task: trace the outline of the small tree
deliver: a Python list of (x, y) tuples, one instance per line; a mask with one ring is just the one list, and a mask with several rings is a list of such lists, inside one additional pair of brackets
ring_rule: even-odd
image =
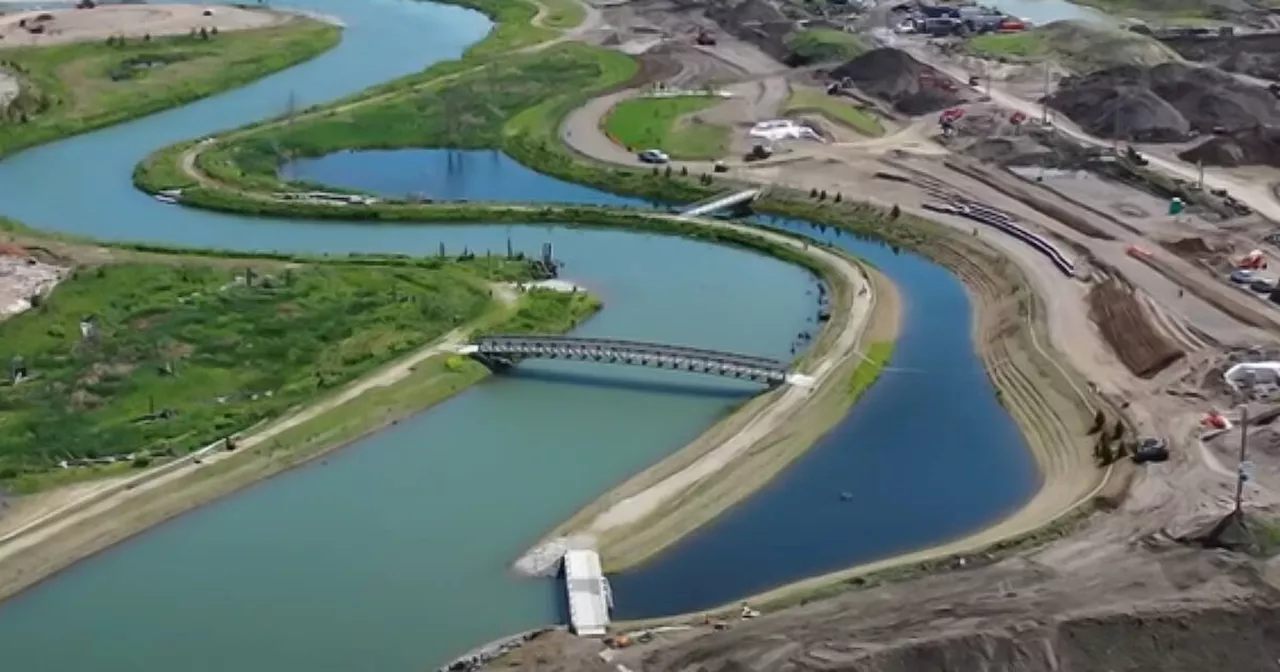
[(900, 207), (896, 203), (892, 208), (890, 212), (890, 220), (896, 220), (900, 217), (901, 213)]

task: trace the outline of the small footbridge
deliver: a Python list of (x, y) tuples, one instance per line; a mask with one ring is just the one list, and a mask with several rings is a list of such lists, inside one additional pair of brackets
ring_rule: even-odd
[(762, 195), (763, 190), (759, 188), (752, 188), (729, 194), (717, 196), (688, 206), (680, 212), (680, 218), (694, 218), (710, 214), (714, 212), (754, 201)]
[(767, 358), (680, 346), (610, 339), (513, 335), (492, 335), (476, 339), (473, 344), (461, 348), (460, 352), (471, 356), (494, 369), (508, 368), (525, 359), (558, 359), (620, 364), (686, 371), (759, 382), (774, 386), (802, 376), (789, 376), (786, 363)]

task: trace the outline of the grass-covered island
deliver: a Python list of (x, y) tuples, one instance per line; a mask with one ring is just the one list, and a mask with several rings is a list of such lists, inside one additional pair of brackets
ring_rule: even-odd
[(238, 87), (314, 57), (339, 44), (341, 27), (299, 16), (291, 16), (276, 26), (238, 31), (197, 30), (187, 35), (130, 37), (112, 36), (103, 41), (0, 48), (0, 76), (17, 78), (18, 92), (8, 103), (0, 106), (0, 157), (39, 144), (82, 133), (182, 105), (210, 95)]
[[(0, 387), (0, 487), (25, 493), (69, 481), (146, 467), (182, 455), (301, 407), (390, 362), (448, 337), (459, 343), (476, 330), (560, 333), (600, 306), (589, 294), (538, 291), (521, 294), (506, 289), (508, 283), (534, 279), (534, 267), (522, 257), (464, 254), (423, 259), (360, 257), (337, 260), (221, 257), (117, 251), (108, 263), (54, 260), (74, 268), (51, 293), (36, 298), (33, 309), (0, 323), (0, 357), (6, 368)], [(475, 381), (484, 375), (483, 367), (466, 359), (441, 357), (439, 384)]]

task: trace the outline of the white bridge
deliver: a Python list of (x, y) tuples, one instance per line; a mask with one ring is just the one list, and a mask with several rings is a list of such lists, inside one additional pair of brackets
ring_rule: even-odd
[(610, 621), (610, 612), (613, 606), (613, 599), (608, 581), (603, 574), (599, 555), (596, 551), (588, 549), (569, 549), (563, 559), (563, 564), (571, 628), (576, 635), (589, 637), (605, 635)]
[(704, 201), (690, 205), (680, 213), (680, 218), (695, 218), (726, 208), (753, 201), (761, 196), (762, 190), (758, 188), (753, 188), (723, 196), (720, 196), (708, 201)]

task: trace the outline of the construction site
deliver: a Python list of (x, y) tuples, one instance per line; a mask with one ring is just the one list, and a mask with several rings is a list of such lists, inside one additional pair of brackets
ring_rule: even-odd
[[(1095, 455), (1110, 474), (1096, 514), (1052, 531), (1030, 550), (998, 549), (937, 561), (925, 571), (942, 575), (899, 583), (853, 577), (834, 590), (842, 596), (748, 617), (731, 608), (656, 623), (618, 624), (608, 641), (592, 645), (554, 631), (538, 636), (491, 664), (543, 670), (824, 669), (865, 670), (976, 669), (1063, 670), (1134, 669), (1187, 670), (1274, 670), (1280, 655), (1280, 559), (1280, 439), (1273, 428), (1275, 376), (1239, 377), (1237, 366), (1274, 372), (1280, 313), (1274, 262), (1280, 258), (1280, 203), (1273, 187), (1280, 179), (1254, 137), (1273, 137), (1277, 88), (1261, 78), (1273, 43), (1264, 24), (1245, 50), (1217, 33), (1134, 34), (1144, 42), (1108, 63), (1105, 55), (1084, 56), (1090, 33), (1051, 24), (1075, 40), (1074, 51), (1031, 62), (977, 57), (950, 35), (941, 39), (894, 30), (901, 11), (888, 3), (850, 5), (837, 19), (788, 3), (637, 1), (598, 6), (599, 18), (584, 39), (637, 55), (644, 67), (630, 88), (592, 101), (569, 116), (561, 136), (577, 152), (607, 163), (635, 163), (634, 156), (597, 131), (611, 106), (658, 84), (731, 93), (698, 115), (697, 122), (727, 125), (734, 135), (730, 152), (716, 162), (673, 162), (695, 172), (719, 172), (744, 183), (778, 185), (813, 194), (833, 194), (927, 217), (991, 244), (1022, 269), (1038, 298), (1013, 310), (1044, 312), (1053, 344), (1094, 389), (1122, 409), (1135, 439), (1107, 447), (1101, 426)], [(789, 36), (817, 25), (848, 32), (866, 43), (861, 54), (839, 62), (795, 66)], [(751, 129), (781, 120), (808, 126), (817, 138), (761, 141)], [(842, 120), (844, 107), (875, 117), (884, 133), (861, 133)], [(818, 91), (825, 104), (790, 102)], [(1211, 151), (1235, 157), (1229, 161), (1198, 158)], [(1212, 149), (1233, 140), (1245, 150)]]

